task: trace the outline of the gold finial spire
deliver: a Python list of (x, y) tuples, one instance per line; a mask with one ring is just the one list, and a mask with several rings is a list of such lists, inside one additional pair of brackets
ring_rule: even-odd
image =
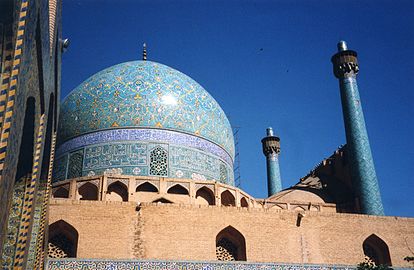
[(143, 60), (146, 61), (147, 60), (147, 56), (146, 43), (143, 43)]

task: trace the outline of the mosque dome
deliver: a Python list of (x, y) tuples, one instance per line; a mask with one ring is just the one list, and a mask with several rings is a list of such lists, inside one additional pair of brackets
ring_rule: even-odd
[[(186, 75), (170, 67), (150, 61), (133, 61), (116, 65), (103, 70), (90, 77), (73, 90), (64, 100), (60, 108), (60, 114), (58, 136), (59, 147), (57, 155), (67, 155), (66, 164), (70, 162), (71, 153), (78, 148), (84, 147), (82, 154), (82, 175), (89, 174), (87, 167), (100, 162), (96, 160), (88, 162), (88, 158), (98, 150), (88, 151), (87, 147), (93, 145), (102, 147), (98, 151), (112, 153), (122, 151), (120, 143), (127, 141), (135, 144), (134, 149), (144, 155), (154, 144), (161, 143), (161, 148), (168, 146), (167, 152), (175, 152), (167, 158), (167, 164), (172, 168), (178, 152), (186, 156), (195, 150), (201, 155), (200, 151), (204, 154), (213, 155), (226, 164), (227, 175), (231, 175), (225, 182), (229, 184), (232, 180), (232, 167), (234, 156), (234, 142), (231, 126), (224, 112), (212, 96), (201, 86), (195, 81)], [(209, 179), (213, 177), (202, 173), (208, 168), (191, 168), (187, 163), (186, 168), (193, 172), (188, 177), (194, 174)], [(152, 175), (149, 168), (143, 170), (135, 166), (145, 162), (142, 160), (136, 164), (126, 161), (127, 167), (134, 166), (140, 175)], [(112, 168), (114, 163), (119, 163), (117, 168), (122, 170), (123, 164), (117, 157), (114, 162), (107, 163), (106, 167)], [(186, 150), (174, 150), (174, 146), (183, 146)], [(182, 176), (184, 173), (177, 172), (170, 177)], [(73, 167), (69, 164), (67, 170), (69, 174)], [(152, 159), (148, 155), (142, 159)], [(217, 171), (224, 170), (218, 166)], [(70, 178), (70, 174), (62, 178)], [(129, 168), (129, 173), (134, 169)], [(98, 167), (102, 169), (103, 165)]]

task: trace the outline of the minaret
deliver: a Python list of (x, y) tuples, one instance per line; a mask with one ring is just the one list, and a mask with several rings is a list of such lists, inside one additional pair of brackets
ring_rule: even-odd
[(356, 51), (348, 50), (345, 41), (338, 42), (338, 52), (331, 59), (335, 76), (339, 79), (340, 90), (347, 144), (347, 149), (349, 160), (352, 182), (356, 187), (362, 213), (374, 215), (384, 215), (383, 206), (381, 200), (380, 192), (370, 147), (361, 104), (356, 77), (359, 69)]
[(274, 135), (273, 130), (270, 126), (267, 130), (267, 136), (261, 140), (263, 148), (263, 152), (266, 157), (268, 189), (268, 195), (269, 197), (274, 194), (278, 192), (282, 189), (280, 171), (278, 158), (280, 151), (280, 139)]

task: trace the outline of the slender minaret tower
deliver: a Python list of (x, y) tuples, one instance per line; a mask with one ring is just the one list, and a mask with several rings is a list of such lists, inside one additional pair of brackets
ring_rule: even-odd
[(278, 192), (282, 189), (280, 171), (278, 158), (280, 151), (280, 139), (274, 135), (273, 130), (270, 126), (267, 130), (267, 136), (261, 140), (263, 148), (263, 152), (266, 157), (267, 164), (267, 170), (268, 192), (269, 197), (274, 194)]
[(348, 49), (344, 41), (338, 42), (338, 52), (331, 59), (335, 76), (339, 79), (340, 90), (347, 144), (347, 150), (349, 158), (352, 181), (356, 188), (360, 206), (362, 213), (374, 215), (384, 215), (383, 206), (381, 200), (380, 192), (370, 147), (361, 104), (357, 83), (356, 76), (359, 70), (357, 56), (357, 52)]

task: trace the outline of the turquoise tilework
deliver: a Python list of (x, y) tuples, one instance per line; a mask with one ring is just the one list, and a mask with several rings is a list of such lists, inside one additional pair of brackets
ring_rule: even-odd
[(233, 262), (205, 261), (168, 261), (146, 260), (102, 260), (72, 259), (49, 259), (46, 269), (53, 270), (71, 269), (75, 270), (80, 269), (98, 269), (129, 270), (133, 269), (138, 270), (154, 269), (177, 270), (181, 270), (185, 269), (192, 270), (251, 270), (255, 269), (268, 270), (346, 270), (357, 269), (353, 266), (339, 265), (325, 265), (303, 264), (266, 263)]
[(384, 215), (384, 212), (377, 178), (366, 128), (357, 84), (356, 75), (340, 79), (340, 87), (345, 127), (347, 142), (347, 146), (350, 162), (351, 175), (354, 183), (356, 185), (361, 204), (362, 212), (366, 214), (377, 215)]
[(83, 134), (104, 129), (114, 129), (124, 127), (147, 127), (173, 130), (191, 134), (211, 141), (222, 147), (233, 159), (234, 155), (234, 141), (231, 126), (225, 114), (213, 97), (196, 82), (181, 72), (161, 64), (149, 61), (134, 61), (120, 64), (110, 67), (92, 76), (74, 89), (62, 103), (59, 125), (59, 143)]

